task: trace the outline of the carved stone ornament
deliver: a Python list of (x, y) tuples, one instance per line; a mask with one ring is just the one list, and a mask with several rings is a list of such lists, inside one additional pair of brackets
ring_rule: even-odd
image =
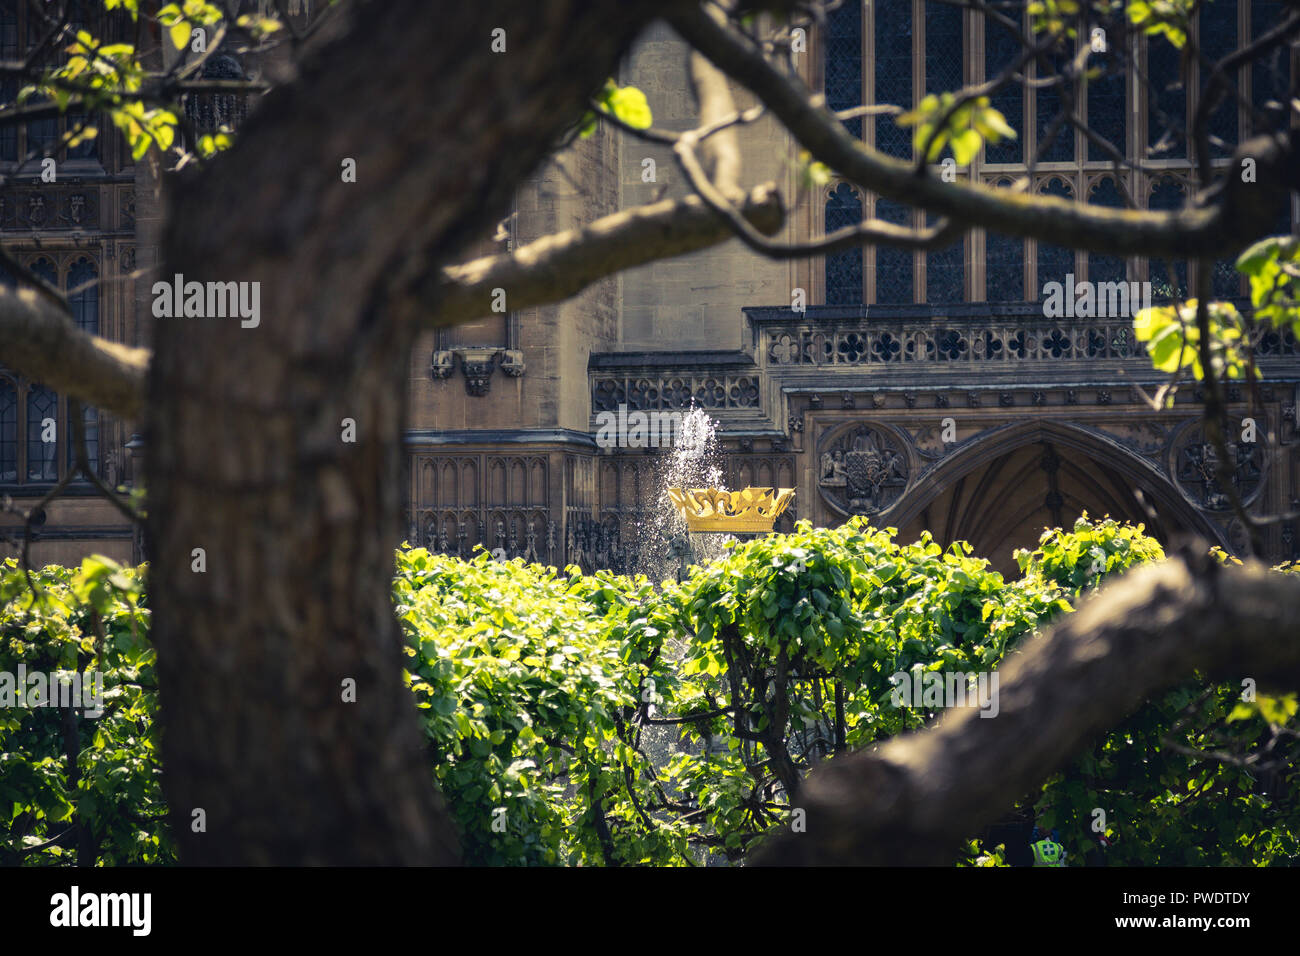
[(459, 348), (433, 351), (430, 368), (431, 377), (436, 380), (444, 380), (452, 375), (458, 357), (464, 375), (468, 394), (475, 396), (485, 395), (489, 392), (491, 376), (497, 367), (510, 377), (521, 377), (526, 369), (522, 351), (493, 348)]
[(503, 350), (500, 366), (504, 373), (512, 377), (519, 377), (524, 374), (526, 367), (522, 350)]
[(462, 373), (464, 374), (467, 393), (473, 396), (482, 396), (488, 394), (491, 377), (496, 365), (496, 359), (500, 349), (461, 349), (456, 350), (461, 359)]
[(818, 485), (823, 498), (840, 513), (856, 515), (871, 515), (885, 510), (900, 497), (908, 483), (908, 468), (906, 456), (900, 451), (892, 436), (884, 431), (867, 425), (859, 425), (820, 447), (818, 461)]
[(445, 379), (451, 376), (454, 370), (454, 352), (447, 350), (438, 350), (433, 352), (431, 364), (431, 374), (434, 379)]
[[(1226, 511), (1232, 507), (1230, 498), (1221, 484), (1218, 473), (1220, 456), (1214, 445), (1208, 441), (1201, 426), (1188, 429), (1175, 448), (1173, 465), (1175, 478), (1184, 494), (1200, 508), (1213, 511)], [(1231, 484), (1243, 502), (1248, 502), (1260, 487), (1263, 477), (1262, 457), (1259, 442), (1242, 442), (1230, 440), (1233, 436), (1229, 430), (1226, 446)]]

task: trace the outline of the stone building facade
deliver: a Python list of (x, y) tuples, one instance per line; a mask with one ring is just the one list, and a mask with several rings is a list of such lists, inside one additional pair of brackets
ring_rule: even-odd
[[(1198, 389), (1184, 384), (1171, 407), (1156, 411), (1148, 400), (1162, 382), (1133, 335), (1131, 304), (1089, 318), (1049, 319), (1043, 302), (1049, 283), (1148, 284), (1157, 303), (1189, 286), (1185, 266), (1087, 254), (976, 231), (948, 249), (914, 253), (879, 247), (787, 262), (764, 259), (737, 242), (625, 272), (555, 306), (506, 311), (422, 337), (409, 368), (407, 536), (411, 543), (466, 556), (478, 545), (550, 564), (638, 570), (629, 525), (662, 504), (655, 476), (666, 449), (597, 447), (598, 415), (619, 410), (668, 411), (700, 405), (719, 423), (726, 484), (795, 487), (798, 495), (778, 528), (802, 517), (826, 526), (860, 514), (911, 539), (927, 528), (943, 543), (962, 538), (1008, 571), (1013, 548), (1034, 544), (1043, 527), (1070, 523), (1083, 511), (1141, 521), (1167, 542), (1188, 531), (1240, 552), (1245, 537), (1214, 477), (1216, 460), (1201, 431)], [(1102, 75), (1067, 92), (1076, 112), (1105, 144), (1060, 121), (1061, 89), (1013, 89), (993, 98), (1020, 137), (986, 149), (957, 176), (1116, 206), (1176, 209), (1192, 187), (1186, 143), (1164, 130), (1190, 126), (1198, 83), (1181, 81), (1176, 50), (1106, 23), (1106, 50), (1089, 57)], [(837, 110), (877, 101), (912, 107), (927, 94), (996, 76), (1021, 48), (1012, 35), (939, 0), (844, 2), (795, 59), (806, 80)], [(85, 256), (107, 277), (126, 275), (125, 256), (147, 264), (156, 253), (156, 201), (144, 211), (138, 170), (118, 150), (55, 194), (19, 178), (1, 190), (3, 243), (27, 256), (48, 255), (61, 283)], [(687, 191), (669, 150), (605, 129), (564, 149), (519, 188), (513, 209), (478, 252), (503, 251), (616, 211)], [(1300, 354), (1290, 334), (1266, 333), (1257, 342), (1261, 387), (1229, 386), (1234, 483), (1252, 512), (1271, 515), (1300, 507)], [(780, 238), (801, 240), (867, 216), (922, 226), (921, 214), (838, 181), (804, 187), (797, 146), (774, 119), (741, 127), (744, 183), (776, 182), (791, 212)], [(658, 127), (681, 130), (698, 122), (687, 82), (687, 48), (660, 23), (641, 36), (616, 79), (645, 91)], [(43, 560), (73, 560), (78, 550), (127, 555), (131, 536), (93, 497), (72, 495), (52, 513), (41, 541)], [(1222, 56), (1279, 21), (1277, 0), (1207, 4), (1194, 28), (1210, 55)], [(1265, 111), (1295, 74), (1294, 50), (1285, 49), (1234, 77), (1244, 95)], [(129, 282), (98, 286), (100, 333), (137, 340)], [(893, 155), (911, 157), (911, 133), (884, 116), (847, 121), (855, 136)], [(1218, 162), (1251, 130), (1257, 117), (1230, 104), (1210, 117)], [(97, 434), (105, 468), (130, 478), (130, 427), (102, 419)], [(1264, 531), (1269, 558), (1296, 557), (1296, 522), (1277, 522)], [(1216, 297), (1246, 300), (1231, 263), (1219, 263), (1212, 277)], [(15, 382), (13, 442), (24, 446), (31, 399)], [(1131, 50), (1154, 89), (1116, 66), (1121, 50)], [(1279, 211), (1275, 231), (1297, 231), (1295, 198)], [(45, 197), (46, 220), (33, 220), (28, 193)], [(35, 494), (43, 482), (18, 479), (6, 491)], [(19, 448), (12, 471), (29, 470)], [(75, 190), (84, 220), (72, 220)], [(742, 109), (754, 100), (737, 88)]]
[[(597, 448), (592, 440), (601, 412), (704, 407), (720, 426), (727, 484), (796, 487), (796, 502), (777, 527), (802, 517), (824, 526), (858, 513), (911, 539), (926, 527), (943, 543), (963, 538), (1007, 571), (1014, 548), (1033, 544), (1044, 527), (1068, 524), (1083, 512), (1143, 522), (1165, 541), (1191, 532), (1239, 552), (1247, 542), (1214, 478), (1215, 458), (1200, 429), (1200, 389), (1185, 384), (1171, 407), (1156, 412), (1148, 401), (1161, 383), (1132, 329), (1133, 307), (1070, 322), (1045, 318), (1043, 288), (1052, 282), (1149, 283), (1157, 303), (1188, 287), (1187, 267), (1101, 256), (975, 232), (947, 250), (912, 253), (882, 247), (787, 263), (765, 260), (737, 242), (627, 272), (562, 305), (525, 311), (424, 344), (413, 357), (410, 386), (419, 427), (411, 433), (410, 539), (439, 550), (464, 553), (477, 542), (517, 556), (533, 545), (543, 562), (637, 568), (628, 525), (663, 502), (655, 478), (664, 449)], [(1089, 62), (1111, 73), (1073, 92), (1078, 110), (1130, 168), (1076, 130), (1054, 128), (1060, 92), (1035, 88), (994, 97), (1021, 137), (987, 149), (959, 175), (1003, 186), (1027, 177), (1033, 191), (1139, 208), (1176, 208), (1186, 199), (1190, 172), (1186, 143), (1161, 141), (1169, 119), (1184, 129), (1195, 115), (1195, 83), (1178, 84), (1178, 58), (1164, 42), (1142, 38), (1106, 23), (1108, 51)], [(1012, 37), (945, 3), (844, 3), (798, 64), (837, 110), (878, 100), (913, 107), (925, 94), (996, 76), (1020, 48)], [(667, 149), (604, 132), (564, 152), (523, 187), (504, 230), (516, 244), (640, 203), (687, 191)], [(1257, 344), (1262, 387), (1228, 386), (1230, 435), (1257, 438), (1233, 443), (1235, 484), (1254, 514), (1292, 511), (1300, 501), (1297, 419), (1300, 355), (1290, 335), (1268, 333)], [(919, 214), (839, 181), (800, 191), (796, 146), (774, 121), (741, 128), (745, 182), (775, 181), (792, 203), (784, 239), (802, 239), (868, 216), (920, 226)], [(642, 36), (617, 79), (645, 90), (658, 126), (681, 130), (695, 125), (683, 44), (662, 24)], [(1278, 3), (1243, 0), (1209, 7), (1194, 29), (1219, 56), (1278, 22)], [(1261, 107), (1278, 95), (1295, 66), (1286, 50), (1235, 79)], [(911, 135), (887, 117), (848, 122), (862, 139), (894, 155), (911, 157)], [(1220, 162), (1252, 127), (1247, 111), (1225, 109), (1211, 117)], [(1277, 560), (1296, 556), (1295, 524), (1283, 522), (1265, 530), (1265, 550)], [(1225, 261), (1214, 268), (1214, 294), (1247, 304), (1241, 279)], [(1121, 49), (1134, 50), (1144, 73), (1157, 76), (1154, 94), (1115, 65)], [(1297, 209), (1278, 209), (1277, 232), (1296, 231)], [(736, 89), (741, 109), (754, 101)]]
[[(155, 152), (138, 161), (106, 116), (87, 117), (71, 113), (8, 126), (0, 131), (0, 244), (13, 259), (67, 294), (78, 326), (115, 341), (147, 347), (152, 326), (151, 287), (156, 278), (164, 201)], [(0, 341), (0, 494), (10, 497), (15, 507), (0, 514), (0, 556), (16, 555), (23, 524), (15, 512), (31, 509), (72, 469), (73, 455), (66, 397), (4, 366)], [(142, 561), (141, 537), (110, 502), (84, 480), (75, 480), (34, 516), (29, 556), (31, 563), (77, 565), (85, 554), (100, 553), (122, 562)], [(84, 408), (88, 458), (99, 476), (114, 487), (130, 487), (137, 481), (138, 459), (144, 444), (137, 425), (96, 409)], [(132, 21), (124, 9), (106, 13), (101, 0), (80, 0), (71, 4), (70, 23), (108, 42), (129, 42), (145, 53), (147, 68), (171, 68), (179, 53), (161, 37), (156, 23)], [(0, 61), (23, 59), (48, 31), (36, 6), (0, 1)], [(196, 134), (237, 127), (250, 105), (246, 96), (221, 93), (192, 96), (186, 104), (186, 119)], [(245, 79), (276, 70), (277, 57), (217, 55), (208, 58), (200, 76), (211, 79)], [(82, 122), (92, 120), (99, 134), (70, 149), (64, 143)], [(0, 78), (0, 103), (12, 103), (18, 83)], [(52, 65), (62, 53), (57, 45), (43, 62)], [(0, 282), (12, 284), (12, 277), (0, 262)], [(305, 23), (308, 12), (297, 2), (299, 26)], [(52, 167), (41, 159), (52, 147)]]

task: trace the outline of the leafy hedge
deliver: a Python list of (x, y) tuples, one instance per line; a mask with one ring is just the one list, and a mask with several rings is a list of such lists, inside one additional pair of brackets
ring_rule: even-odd
[[(153, 649), (147, 639), (149, 615), (140, 570), (120, 567), (107, 559), (87, 558), (79, 570), (50, 565), (34, 575), (35, 592), (12, 558), (3, 563), (0, 579), (0, 674), (15, 675), (22, 664), (28, 672), (101, 671), (104, 712), (95, 719), (49, 707), (0, 707), (0, 816), (6, 823), (0, 842), (0, 865), (75, 863), (79, 844), (93, 849), (92, 858), (111, 864), (146, 864), (174, 861), (176, 849), (165, 824), (154, 718), (158, 708)], [(75, 765), (66, 755), (76, 753)]]
[[(1021, 577), (1008, 582), (961, 542), (943, 550), (928, 537), (906, 545), (856, 519), (834, 530), (799, 524), (794, 532), (740, 543), (680, 584), (477, 558), (468, 562), (419, 550), (399, 550), (393, 591), (407, 643), (407, 678), (429, 739), (432, 770), (455, 818), (468, 861), (481, 864), (692, 864), (711, 858), (741, 861), (765, 833), (790, 824), (790, 793), (822, 758), (922, 726), (938, 715), (931, 708), (895, 705), (891, 675), (932, 671), (986, 672), (1089, 590), (1132, 565), (1163, 557), (1160, 546), (1136, 528), (1084, 518), (1070, 531), (1046, 531), (1036, 550), (1017, 552)], [(0, 841), (0, 863), (64, 864), (89, 851), (103, 864), (173, 862), (175, 850), (164, 823), (152, 718), (157, 703), (140, 572), (89, 558), (78, 571), (51, 566), (34, 575), (37, 598), (12, 560), (0, 572), (0, 671), (99, 667), (105, 674), (106, 713), (97, 720), (43, 708), (0, 711), (0, 809), (11, 821)], [(1294, 751), (1295, 697), (1242, 702), (1241, 688), (1188, 683), (1140, 710), (1008, 813), (1057, 827), (1074, 858), (1088, 851), (1097, 807), (1105, 811), (1111, 862), (1278, 864), (1298, 857), (1294, 765), (1252, 777), (1261, 752)], [(974, 836), (958, 862), (997, 866), (1004, 850)], [(1237, 754), (1241, 763), (1205, 758), (1205, 751)], [(67, 750), (77, 753), (75, 778), (69, 775)]]

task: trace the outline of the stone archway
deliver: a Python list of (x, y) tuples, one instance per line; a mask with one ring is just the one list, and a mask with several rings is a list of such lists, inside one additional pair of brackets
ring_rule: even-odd
[(1009, 426), (971, 442), (922, 478), (877, 523), (899, 527), (899, 540), (914, 541), (925, 528), (944, 546), (955, 540), (969, 540), (976, 555), (988, 558), (996, 569), (1011, 577), (1019, 574), (1012, 552), (1019, 547), (1033, 548), (1046, 527), (1070, 527), (1081, 513), (1144, 524), (1148, 532), (1167, 545), (1173, 537), (1191, 533), (1217, 544), (1225, 544), (1218, 529), (1187, 501), (1161, 472), (1126, 448), (1098, 433), (1068, 424), (1042, 421)]

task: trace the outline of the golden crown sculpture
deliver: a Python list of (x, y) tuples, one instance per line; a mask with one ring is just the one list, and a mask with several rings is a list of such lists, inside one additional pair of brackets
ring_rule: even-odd
[(692, 532), (762, 533), (771, 531), (775, 522), (794, 498), (795, 488), (779, 489), (752, 487), (730, 492), (713, 487), (700, 489), (669, 488), (667, 493)]

